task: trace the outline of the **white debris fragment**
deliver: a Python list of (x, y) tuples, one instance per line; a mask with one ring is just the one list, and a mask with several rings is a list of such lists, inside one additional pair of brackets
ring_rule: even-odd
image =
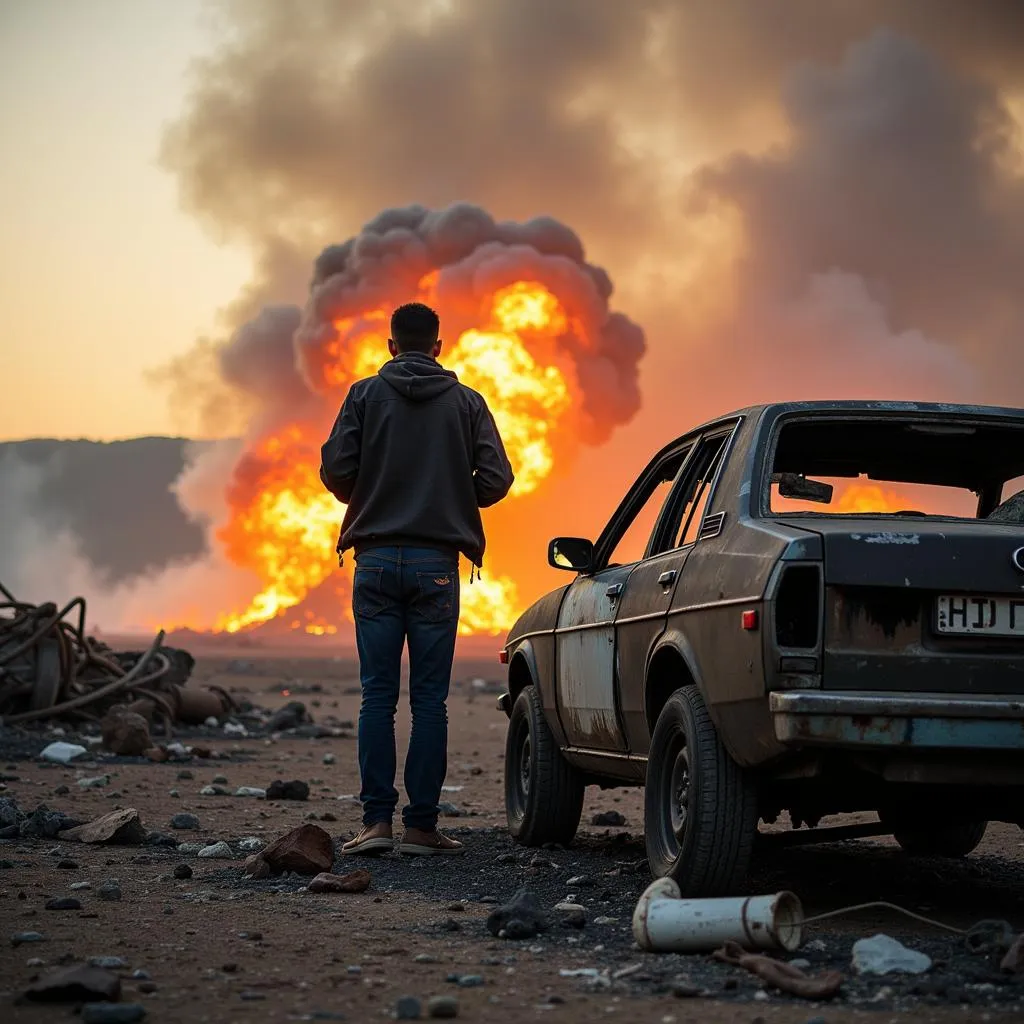
[(852, 964), (855, 971), (860, 974), (884, 975), (890, 973), (922, 974), (928, 971), (932, 965), (931, 958), (924, 954), (906, 947), (896, 940), (884, 934), (877, 934), (873, 937), (861, 939), (854, 943), (852, 953)]
[(230, 847), (226, 842), (220, 841), (199, 850), (198, 857), (202, 858), (223, 859), (232, 859), (234, 854)]
[(234, 795), (237, 797), (250, 797), (263, 800), (266, 796), (266, 790), (259, 787), (241, 786), (236, 789)]
[(53, 763), (67, 764), (87, 753), (86, 747), (75, 744), (60, 741), (51, 743), (40, 752), (40, 758)]
[(81, 788), (99, 788), (107, 785), (109, 781), (109, 777), (103, 774), (102, 776), (79, 778), (76, 784)]
[(248, 731), (244, 725), (240, 723), (230, 722), (226, 722), (223, 727), (223, 732), (228, 735), (244, 736), (248, 736)]

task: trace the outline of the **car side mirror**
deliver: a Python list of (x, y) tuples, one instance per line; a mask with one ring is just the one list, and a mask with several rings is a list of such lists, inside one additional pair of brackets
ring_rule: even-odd
[(548, 562), (554, 568), (579, 572), (588, 572), (593, 564), (594, 551), (592, 542), (586, 539), (571, 537), (559, 537), (550, 542), (548, 552)]
[(773, 475), (773, 482), (778, 483), (779, 493), (782, 497), (809, 501), (827, 504), (831, 503), (834, 491), (833, 486), (829, 484), (807, 478), (801, 474), (793, 473), (778, 473)]

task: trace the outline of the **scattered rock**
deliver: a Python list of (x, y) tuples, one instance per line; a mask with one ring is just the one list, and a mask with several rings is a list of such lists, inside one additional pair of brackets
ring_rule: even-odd
[(211, 781), (214, 785), (228, 785), (229, 780), (225, 775), (220, 774), (213, 777)]
[(260, 853), (256, 854), (246, 862), (245, 873), (258, 878), (290, 871), (306, 875), (314, 875), (330, 871), (333, 863), (333, 845), (330, 835), (318, 825), (303, 824), (277, 840)]
[(295, 728), (302, 724), (312, 721), (303, 702), (291, 701), (274, 713), (266, 723), (267, 731), (277, 732)]
[(128, 966), (127, 962), (123, 958), (116, 956), (96, 956), (89, 959), (89, 964), (94, 967), (98, 967), (111, 970), (122, 969)]
[(320, 893), (361, 893), (366, 891), (371, 883), (371, 876), (368, 871), (360, 869), (341, 876), (325, 872), (317, 874), (308, 885), (309, 892)]
[(877, 934), (870, 938), (861, 939), (854, 943), (852, 955), (852, 964), (857, 974), (868, 974), (883, 975), (889, 973), (898, 973), (919, 974), (927, 972), (932, 967), (932, 961), (927, 955), (907, 948), (896, 940), (884, 934)]
[(61, 832), (59, 837), (64, 840), (78, 841), (90, 844), (103, 843), (127, 845), (139, 845), (146, 839), (146, 830), (142, 824), (139, 813), (136, 809), (127, 808), (108, 813), (93, 821)]
[(440, 816), (456, 818), (463, 816), (464, 812), (461, 808), (454, 804), (449, 802), (440, 802), (438, 805), (438, 812)]
[(77, 785), (81, 788), (100, 788), (109, 784), (109, 776), (103, 775), (104, 776), (88, 777), (77, 779)]
[(178, 781), (194, 780), (194, 773), (188, 769), (182, 769), (177, 772), (176, 777)]
[(70, 794), (70, 787), (64, 784), (61, 784), (54, 789), (54, 795), (59, 796), (65, 796)]
[(1016, 934), (1011, 924), (1004, 920), (987, 919), (978, 922), (969, 929), (964, 937), (965, 946), (970, 952), (981, 955), (986, 955), (996, 953), (1002, 954), (1009, 950), (1014, 941)]
[(11, 939), (12, 946), (17, 947), (22, 944), (29, 943), (46, 941), (45, 936), (41, 933), (34, 931), (27, 931), (12, 934)]
[(693, 984), (687, 980), (678, 979), (671, 984), (671, 992), (674, 997), (679, 998), (695, 998), (700, 996), (702, 989), (698, 986)]
[(122, 892), (117, 879), (108, 879), (101, 885), (97, 891), (97, 895), (101, 900), (113, 902), (122, 900)]
[(157, 763), (161, 763), (165, 762), (169, 759), (170, 755), (167, 749), (161, 746), (155, 746), (145, 750), (144, 755), (151, 761)]
[(198, 794), (204, 796), (227, 796), (231, 795), (231, 790), (224, 786), (219, 785), (208, 785), (201, 788)]
[(168, 834), (157, 831), (151, 831), (146, 834), (145, 845), (150, 846), (167, 847), (176, 848), (179, 844), (179, 840)]
[(40, 753), (39, 757), (46, 761), (61, 764), (68, 764), (81, 757), (87, 753), (86, 747), (61, 741), (48, 744)]
[(81, 1018), (82, 1024), (134, 1024), (146, 1017), (146, 1010), (143, 1005), (136, 1003), (97, 1002), (84, 1004), (81, 1011)]
[(267, 790), (257, 787), (242, 786), (235, 789), (234, 796), (239, 797), (249, 797), (259, 799), (264, 799), (267, 795)]
[(594, 814), (591, 819), (591, 826), (618, 827), (625, 826), (627, 822), (626, 818), (620, 813), (616, 811), (607, 811)]
[(216, 843), (206, 846), (200, 850), (197, 855), (201, 858), (218, 859), (233, 859), (235, 855), (230, 846), (224, 840)]
[(1014, 941), (1000, 963), (1000, 969), (1005, 972), (1018, 973), (1024, 973), (1024, 934), (1020, 934)]
[(396, 1001), (395, 1008), (395, 1017), (399, 1020), (418, 1020), (421, 1016), (421, 1004), (417, 998), (410, 996), (403, 996)]
[(41, 803), (28, 817), (21, 821), (19, 828), (19, 834), (25, 838), (56, 838), (63, 830), (71, 828), (79, 824), (78, 820), (70, 818), (61, 812), (51, 811)]
[(91, 889), (91, 883), (87, 881), (80, 881), (71, 884), (70, 889), (73, 891), (78, 891)]
[(263, 841), (256, 837), (244, 837), (238, 841), (239, 849), (245, 852), (259, 852), (265, 845)]
[(322, 759), (322, 763), (326, 765), (333, 765), (336, 761), (336, 756), (332, 753), (325, 753)]
[(82, 904), (77, 898), (69, 897), (56, 897), (46, 902), (44, 909), (54, 911), (81, 910)]
[(113, 753), (124, 756), (140, 756), (152, 747), (148, 723), (141, 715), (123, 709), (113, 708), (101, 721), (101, 731), (103, 746)]
[(200, 821), (197, 815), (183, 812), (174, 815), (170, 820), (169, 827), (178, 830), (198, 830), (200, 827)]
[(548, 926), (547, 918), (535, 896), (526, 889), (519, 889), (509, 903), (492, 911), (487, 919), (487, 927), (491, 934), (501, 938), (516, 939), (532, 938), (539, 932), (545, 931)]
[(460, 987), (468, 988), (484, 986), (485, 980), (482, 975), (463, 975), (456, 978), (455, 983)]
[(120, 998), (121, 986), (119, 977), (110, 971), (84, 964), (78, 964), (49, 973), (32, 984), (25, 992), (25, 999), (35, 1002), (80, 1002), (91, 999), (116, 1001)]
[(452, 996), (434, 996), (428, 1002), (428, 1016), (435, 1019), (452, 1019), (458, 1017), (459, 1007), (458, 1000)]
[(193, 869), (187, 864), (182, 863), (175, 866), (173, 870), (173, 875), (176, 879), (183, 880), (191, 878), (193, 875)]
[(309, 785), (301, 780), (294, 780), (287, 782), (280, 780), (274, 780), (266, 790), (265, 795), (268, 800), (291, 800), (304, 801), (308, 799), (309, 793)]

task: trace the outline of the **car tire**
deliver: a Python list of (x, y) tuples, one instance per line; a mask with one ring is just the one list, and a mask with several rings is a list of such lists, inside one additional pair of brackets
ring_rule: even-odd
[(691, 685), (676, 691), (666, 703), (657, 720), (649, 752), (645, 793), (645, 834), (650, 869), (656, 877), (668, 876), (676, 881), (684, 897), (700, 897), (737, 894), (748, 870), (757, 830), (757, 795), (749, 775), (733, 760), (723, 746), (698, 688)]
[(929, 825), (896, 828), (893, 833), (894, 839), (905, 853), (915, 856), (938, 856), (952, 858), (962, 858), (971, 853), (982, 841), (988, 825), (988, 821), (982, 821), (928, 826)]
[(526, 846), (539, 846), (549, 843), (568, 845), (576, 834), (582, 813), (585, 785), (580, 773), (565, 760), (545, 719), (539, 696), (532, 685), (524, 688), (513, 705), (506, 740), (505, 775), (505, 800), (509, 834), (519, 843)]

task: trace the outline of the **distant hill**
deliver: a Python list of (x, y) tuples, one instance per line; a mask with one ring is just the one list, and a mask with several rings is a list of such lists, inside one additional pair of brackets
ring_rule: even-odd
[(204, 551), (203, 531), (183, 515), (169, 488), (184, 467), (188, 438), (145, 437), (116, 442), (40, 439), (0, 443), (0, 490), (4, 490), (8, 475), (16, 473), (20, 465), (37, 467), (42, 476), (31, 513), (54, 529), (69, 528), (79, 538), (82, 554), (114, 582)]

